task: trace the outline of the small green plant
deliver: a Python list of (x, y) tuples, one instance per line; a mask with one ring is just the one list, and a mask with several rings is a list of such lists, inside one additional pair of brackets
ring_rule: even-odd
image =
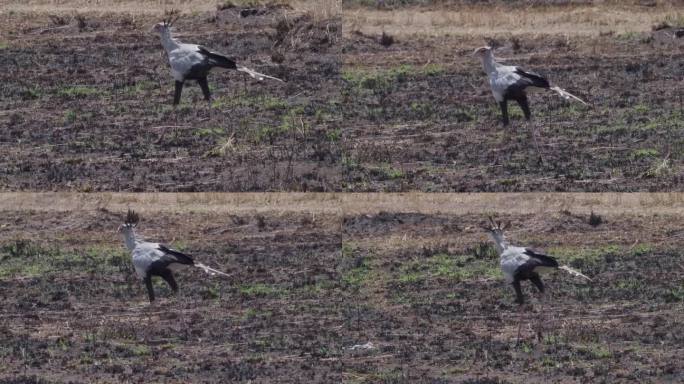
[(134, 356), (145, 356), (150, 354), (150, 348), (145, 345), (133, 345), (129, 347), (131, 352)]
[(288, 103), (282, 99), (269, 96), (262, 96), (262, 99), (260, 101), (261, 105), (267, 110), (276, 110), (285, 109), (288, 107)]
[(40, 88), (36, 87), (32, 87), (25, 89), (21, 94), (24, 99), (37, 99), (41, 97), (43, 93)]
[(628, 31), (619, 34), (615, 37), (619, 40), (627, 41), (640, 39), (642, 35), (640, 32), (632, 31)]
[(495, 245), (491, 242), (481, 242), (474, 247), (468, 248), (465, 253), (469, 255), (473, 255), (477, 259), (494, 259), (498, 258), (498, 252)]
[(255, 297), (262, 297), (278, 295), (281, 291), (276, 287), (269, 285), (261, 283), (255, 283), (253, 284), (248, 284), (244, 285), (239, 288), (240, 293), (246, 296)]
[(225, 135), (225, 129), (220, 127), (209, 127), (205, 128), (200, 128), (196, 129), (193, 133), (194, 136), (201, 137), (212, 137)]
[(348, 286), (352, 288), (356, 289), (360, 288), (367, 278), (369, 276), (370, 268), (366, 260), (364, 258), (359, 265), (349, 270), (342, 275), (342, 281)]
[(143, 80), (135, 83), (131, 85), (124, 86), (121, 90), (122, 92), (127, 94), (134, 95), (142, 93), (149, 90), (155, 89), (158, 85), (155, 83), (147, 80)]
[(372, 173), (382, 179), (396, 180), (404, 177), (405, 175), (403, 171), (399, 169), (393, 167), (387, 163), (383, 163), (380, 167), (372, 169)]
[(592, 345), (589, 349), (588, 351), (593, 358), (598, 359), (604, 359), (612, 357), (612, 353), (609, 349), (602, 345)]
[(68, 110), (64, 112), (64, 119), (65, 123), (72, 123), (76, 121), (77, 117), (77, 113), (73, 110)]
[(664, 298), (665, 302), (669, 303), (684, 302), (684, 285), (677, 287), (671, 289), (664, 294)]
[(650, 111), (650, 107), (648, 105), (642, 104), (638, 104), (633, 107), (633, 110), (636, 114), (643, 115), (649, 112)]
[(220, 287), (218, 283), (214, 283), (211, 287), (206, 287), (201, 293), (204, 299), (210, 299), (215, 300), (220, 298), (221, 294)]
[(342, 245), (341, 249), (342, 257), (351, 257), (356, 248), (356, 247), (353, 243), (347, 242), (343, 242)]
[(337, 128), (332, 130), (326, 131), (326, 139), (331, 142), (337, 142), (340, 140), (342, 133), (341, 134), (341, 129)]
[(98, 89), (93, 87), (83, 86), (70, 86), (72, 87), (67, 87), (59, 89), (57, 93), (59, 96), (69, 98), (83, 98), (88, 96), (97, 95), (102, 92)]
[(270, 126), (259, 126), (252, 132), (252, 139), (255, 144), (265, 143), (266, 142), (273, 146), (275, 138), (281, 133), (278, 127)]
[(341, 161), (342, 165), (347, 171), (351, 171), (359, 168), (360, 166), (356, 159), (350, 156), (346, 155), (342, 155)]
[(648, 254), (652, 252), (653, 250), (652, 246), (651, 245), (642, 243), (643, 244), (638, 244), (632, 248), (631, 253), (635, 256), (643, 256)]
[(638, 160), (646, 158), (650, 158), (657, 157), (659, 154), (658, 150), (657, 150), (653, 148), (644, 148), (640, 149), (637, 149), (633, 151), (632, 150), (631, 157), (633, 160)]

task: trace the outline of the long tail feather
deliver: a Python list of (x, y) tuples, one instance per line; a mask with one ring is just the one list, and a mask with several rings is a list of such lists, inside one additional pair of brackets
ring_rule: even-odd
[(201, 269), (206, 273), (213, 276), (217, 274), (222, 275), (227, 277), (231, 277), (231, 275), (225, 273), (215, 269), (207, 266), (201, 263), (196, 263), (193, 265)]
[(574, 269), (573, 269), (566, 265), (563, 265), (558, 268), (562, 270), (563, 270), (570, 274), (574, 276), (583, 278), (589, 281), (592, 281), (592, 279), (578, 271)]
[(555, 87), (550, 87), (549, 89), (554, 91), (560, 95), (563, 98), (567, 100), (575, 100), (585, 105), (589, 105), (587, 103), (578, 97), (564, 90), (557, 86), (553, 86)]
[(244, 72), (248, 74), (252, 77), (260, 81), (264, 80), (264, 78), (267, 78), (275, 80), (282, 82), (284, 82), (284, 80), (274, 77), (260, 73), (243, 66), (239, 66), (238, 65), (237, 70), (238, 71)]

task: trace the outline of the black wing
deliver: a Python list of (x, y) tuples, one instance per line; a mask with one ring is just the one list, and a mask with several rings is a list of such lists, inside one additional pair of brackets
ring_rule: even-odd
[(198, 46), (199, 53), (207, 57), (212, 65), (224, 68), (231, 69), (238, 69), (235, 61), (221, 54), (214, 52), (210, 51), (204, 47)]
[(159, 243), (158, 249), (165, 254), (158, 260), (153, 263), (154, 264), (160, 263), (166, 266), (172, 263), (177, 263), (189, 265), (194, 265), (194, 261), (192, 257), (180, 252), (169, 248)]
[(550, 85), (547, 79), (538, 74), (533, 72), (525, 71), (519, 67), (516, 67), (515, 73), (521, 76), (519, 82), (523, 82), (526, 86), (534, 86), (544, 88), (549, 88)]
[(529, 263), (534, 266), (531, 268), (540, 267), (545, 267), (558, 268), (559, 265), (556, 259), (550, 256), (534, 252), (535, 251), (526, 248), (524, 254), (530, 257), (527, 263)]

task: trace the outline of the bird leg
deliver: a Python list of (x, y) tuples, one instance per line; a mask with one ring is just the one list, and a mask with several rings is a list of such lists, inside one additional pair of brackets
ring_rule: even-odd
[(184, 83), (181, 81), (175, 81), (175, 89), (174, 100), (173, 104), (176, 105), (178, 105), (180, 101), (181, 94), (183, 86)]
[(499, 105), (501, 109), (503, 122), (503, 126), (505, 127), (509, 125), (509, 121), (507, 105), (507, 101), (504, 99), (503, 101), (499, 102)]
[(524, 300), (521, 289), (520, 281), (519, 279), (515, 279), (512, 284), (515, 290), (516, 294), (516, 298), (515, 302), (519, 305), (519, 307), (518, 330), (516, 342), (516, 346), (520, 344), (521, 329), (522, 323), (523, 308)]
[(150, 303), (154, 302), (155, 298), (155, 294), (154, 293), (151, 279), (151, 275), (148, 274), (145, 278), (144, 281), (145, 284), (148, 292), (148, 295)]
[(519, 307), (518, 327), (518, 329), (516, 341), (516, 346), (519, 346), (520, 344), (521, 334), (521, 330), (523, 314), (523, 304), (520, 304)]
[(521, 289), (520, 280), (516, 279), (517, 280), (514, 280), (512, 284), (515, 290), (516, 294), (516, 298), (515, 303), (522, 305), (524, 302), (524, 300)]
[(166, 269), (162, 271), (161, 271), (159, 275), (166, 281), (175, 294), (178, 290), (178, 286), (174, 278), (171, 270), (170, 269)]
[(537, 340), (541, 342), (543, 340), (543, 336), (544, 314), (544, 299), (545, 297), (543, 292), (541, 292), (540, 296), (540, 300), (541, 304), (540, 311), (538, 318), (538, 325), (536, 335), (537, 333)]
[(197, 79), (197, 81), (201, 88), (205, 99), (206, 101), (210, 101), (211, 100), (210, 93), (208, 85), (207, 77), (203, 77), (205, 78)]
[(530, 280), (535, 286), (538, 290), (540, 294), (540, 300), (541, 304), (540, 313), (538, 317), (537, 336), (537, 340), (541, 341), (543, 337), (543, 333), (544, 303), (544, 286), (538, 273), (530, 278)]
[(524, 113), (525, 119), (529, 121), (531, 118), (531, 113), (528, 102), (527, 96), (523, 94), (516, 99), (516, 100), (523, 112)]
[(536, 124), (532, 123), (531, 131), (531, 135), (532, 135), (535, 147), (539, 157), (539, 162), (543, 165), (544, 161), (541, 150), (540, 149), (538, 141), (538, 133), (536, 129)]

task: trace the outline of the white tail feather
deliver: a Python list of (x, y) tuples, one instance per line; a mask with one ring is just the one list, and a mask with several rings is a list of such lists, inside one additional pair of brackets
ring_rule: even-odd
[(193, 265), (203, 270), (204, 272), (209, 274), (213, 276), (217, 274), (222, 275), (228, 277), (232, 276), (230, 275), (212, 268), (200, 263), (197, 263)]
[(278, 78), (263, 74), (242, 66), (238, 66), (236, 71), (239, 71), (244, 72), (248, 74), (253, 78), (258, 79), (256, 80), (261, 81), (265, 79), (263, 78), (267, 78), (279, 81), (284, 82), (283, 80)]
[(592, 281), (592, 279), (578, 271), (574, 269), (573, 269), (566, 265), (563, 265), (558, 268), (562, 270), (563, 270), (570, 274), (574, 276), (583, 278), (589, 281)]
[(564, 90), (557, 86), (554, 86), (549, 88), (559, 94), (563, 99), (569, 100), (573, 99), (585, 105), (589, 105), (586, 102), (574, 95)]

